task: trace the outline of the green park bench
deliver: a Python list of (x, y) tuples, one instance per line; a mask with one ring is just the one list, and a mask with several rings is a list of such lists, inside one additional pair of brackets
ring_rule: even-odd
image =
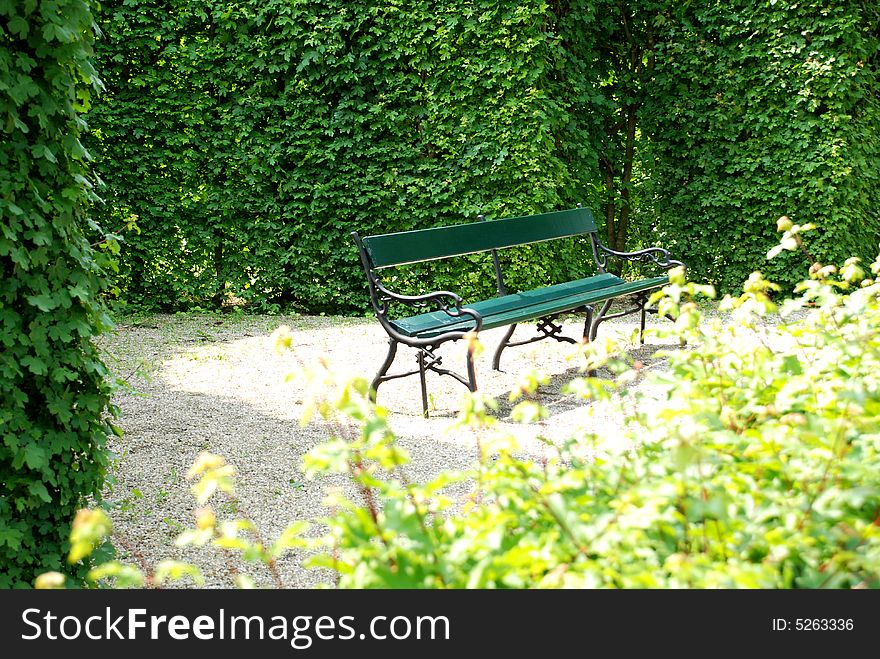
[[(467, 351), (467, 377), (441, 367), (442, 358), (435, 354), (441, 344), (461, 339), (472, 332), (507, 326), (508, 330), (494, 353), (493, 368), (498, 371), (503, 349), (548, 338), (570, 343), (578, 342), (562, 334), (558, 319), (561, 314), (576, 312), (586, 314), (582, 341), (594, 341), (600, 323), (608, 319), (636, 313), (641, 313), (641, 339), (643, 343), (646, 310), (649, 292), (666, 284), (669, 278), (665, 275), (628, 281), (606, 271), (609, 258), (648, 262), (665, 269), (682, 264), (672, 259), (666, 250), (656, 247), (634, 252), (618, 252), (601, 244), (592, 213), (579, 205), (575, 209), (486, 221), (479, 215), (479, 222), (361, 237), (352, 232), (366, 275), (371, 303), (378, 320), (389, 336), (389, 349), (385, 360), (371, 384), (374, 398), (380, 385), (387, 380), (419, 374), (424, 415), (428, 415), (428, 400), (425, 376), (427, 371), (450, 376), (476, 392), (477, 386), (472, 351)], [(589, 237), (597, 275), (516, 293), (506, 292), (497, 250), (544, 241), (579, 236)], [(451, 291), (435, 291), (419, 295), (402, 295), (389, 290), (380, 280), (379, 272), (386, 268), (489, 251), (494, 261), (498, 296), (466, 304), (460, 296)], [(400, 344), (417, 349), (418, 368), (408, 372), (388, 374)], [(536, 321), (538, 334), (525, 340), (511, 341), (517, 323)], [(613, 300), (625, 296), (632, 300), (633, 307), (608, 315)], [(433, 309), (399, 318), (391, 309), (400, 306), (413, 310)]]

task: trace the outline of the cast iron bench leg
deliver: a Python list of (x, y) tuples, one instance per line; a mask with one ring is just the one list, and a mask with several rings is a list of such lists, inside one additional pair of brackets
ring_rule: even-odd
[(645, 334), (646, 318), (646, 306), (647, 300), (644, 296), (640, 295), (638, 299), (641, 308), (640, 319), (640, 344), (644, 345), (645, 341), (644, 332)]
[(467, 369), (469, 384), (469, 388), (471, 392), (476, 392), (477, 390), (476, 376), (473, 355), (472, 351), (468, 349), (467, 358)]
[(419, 350), (417, 359), (418, 359), (419, 372), (421, 388), (421, 392), (423, 407), (423, 416), (427, 419), (429, 415), (428, 410), (428, 399), (426, 381), (425, 352), (423, 350)]
[(372, 381), (370, 395), (371, 399), (374, 403), (376, 402), (378, 386), (384, 381), (383, 377), (387, 372), (394, 360), (398, 345), (398, 341), (392, 338), (389, 341), (389, 349), (386, 358), (379, 371)]
[(591, 342), (595, 340), (598, 330), (598, 325), (602, 322), (612, 303), (613, 299), (608, 299), (603, 305), (594, 321), (590, 332), (589, 339)]
[(508, 346), (508, 343), (513, 334), (517, 324), (515, 323), (510, 325), (504, 337), (499, 344), (493, 358), (493, 370), (498, 371), (500, 370), (500, 360), (502, 351)]
[(593, 317), (593, 308), (590, 306), (585, 307), (586, 315), (583, 333), (583, 343), (590, 343), (590, 331), (592, 323)]

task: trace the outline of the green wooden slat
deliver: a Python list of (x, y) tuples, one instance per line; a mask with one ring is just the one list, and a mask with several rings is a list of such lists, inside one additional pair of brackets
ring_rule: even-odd
[[(502, 296), (464, 305), (478, 312), (485, 318), (493, 315), (575, 295), (624, 282), (614, 274), (601, 274), (596, 276), (515, 294)], [(413, 336), (427, 330), (461, 323), (461, 321), (451, 317), (443, 311), (435, 311), (393, 321), (395, 326), (408, 336)]]
[(588, 292), (551, 301), (490, 316), (489, 324), (484, 324), (484, 330), (502, 326), (563, 312), (579, 306), (601, 302), (611, 298), (660, 287), (668, 283), (668, 278), (664, 276), (633, 282), (626, 282), (610, 287)]
[(498, 249), (587, 233), (596, 231), (595, 221), (589, 209), (578, 208), (536, 215), (502, 219), (363, 237), (363, 243), (374, 267), (378, 268), (426, 261)]
[[(611, 298), (660, 287), (668, 283), (668, 277), (664, 276), (633, 282), (625, 282), (616, 278), (620, 283), (605, 287), (609, 280), (605, 279), (598, 282), (602, 287), (590, 286), (591, 281), (604, 277), (599, 276), (565, 284), (478, 302), (467, 306), (483, 314), (483, 329), (490, 329), (564, 312), (584, 305), (597, 303)], [(449, 331), (466, 331), (474, 325), (470, 319), (464, 320), (450, 317), (442, 312), (433, 312), (391, 322), (404, 335), (422, 338), (430, 338)], [(572, 294), (576, 286), (566, 289), (570, 285), (584, 286), (579, 292)], [(546, 293), (541, 296), (534, 296), (535, 293)], [(543, 298), (536, 302), (537, 297)]]

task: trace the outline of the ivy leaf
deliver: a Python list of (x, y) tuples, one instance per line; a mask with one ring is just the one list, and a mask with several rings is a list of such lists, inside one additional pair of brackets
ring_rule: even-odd
[(29, 484), (28, 489), (30, 493), (46, 503), (51, 503), (52, 499), (48, 491), (43, 483), (39, 481), (34, 481)]
[(29, 355), (21, 358), (21, 363), (28, 367), (31, 372), (36, 375), (45, 375), (48, 371), (48, 365), (39, 357)]
[(43, 448), (34, 443), (28, 443), (24, 449), (24, 461), (27, 466), (33, 470), (37, 470), (41, 469), (48, 464), (47, 453)]
[(16, 15), (11, 18), (8, 23), (8, 28), (11, 34), (16, 35), (22, 38), (27, 37), (29, 30), (28, 22), (23, 17)]
[(59, 304), (57, 298), (47, 293), (31, 296), (26, 298), (30, 304), (37, 307), (44, 312), (49, 312), (56, 308)]
[(8, 528), (0, 528), (0, 545), (6, 545), (12, 550), (18, 550), (21, 545), (21, 541), (23, 537), (23, 533), (20, 530), (14, 529)]

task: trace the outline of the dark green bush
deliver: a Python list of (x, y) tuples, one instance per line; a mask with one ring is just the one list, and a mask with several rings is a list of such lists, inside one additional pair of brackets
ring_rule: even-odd
[[(128, 231), (118, 283), (121, 300), (143, 307), (171, 309), (221, 303), (232, 294), (268, 311), (286, 305), (310, 311), (359, 312), (367, 307), (365, 287), (349, 232), (376, 233), (515, 214), (544, 212), (585, 202), (612, 230), (609, 245), (664, 244), (685, 259), (696, 276), (729, 290), (763, 262), (778, 215), (819, 222), (826, 232), (813, 246), (823, 261), (858, 254), (870, 258), (880, 232), (876, 210), (880, 205), (877, 11), (870, 3), (839, 0), (765, 3), (759, 11), (743, 0), (714, 3), (571, 1), (517, 4), (480, 0), (451, 3), (246, 0), (226, 6), (191, 0), (124, 2), (103, 2), (97, 58), (108, 91), (90, 113), (98, 171), (107, 184), (98, 220), (117, 230), (136, 220), (141, 232)], [(504, 255), (511, 288), (524, 288), (581, 275), (582, 247), (549, 250), (544, 246)], [(404, 272), (398, 285), (421, 288), (428, 273), (438, 288), (456, 288), (469, 300), (493, 293), (490, 263), (485, 259)], [(781, 283), (794, 285), (791, 264), (782, 259), (768, 274)]]
[[(808, 2), (775, 2), (756, 11), (756, 3), (733, 0), (721, 3), (690, 3), (661, 16), (655, 78), (642, 118), (642, 130), (650, 136), (651, 184), (655, 199), (656, 226), (664, 231), (663, 243), (674, 248), (691, 269), (693, 276), (731, 290), (762, 262), (764, 253), (773, 245), (776, 218), (787, 214), (796, 222), (814, 222), (823, 228), (809, 248), (823, 262), (839, 262), (852, 255), (872, 259), (880, 242), (880, 16), (875, 3), (846, 0), (815, 0)], [(797, 270), (790, 258), (768, 264), (766, 275), (789, 288), (798, 281)]]
[[(191, 0), (169, 3), (105, 1), (98, 61), (108, 91), (90, 114), (100, 174), (108, 186), (102, 222), (115, 228), (136, 214), (141, 234), (130, 233), (122, 250), (122, 298), (146, 306), (177, 307), (203, 303), (225, 290), (263, 304), (290, 303), (314, 311), (351, 311), (366, 308), (366, 293), (350, 230), (368, 234), (474, 220), (480, 211), (489, 217), (547, 211), (591, 200), (596, 155), (581, 126), (590, 109), (589, 93), (579, 88), (577, 98), (558, 99), (584, 77), (564, 78), (578, 64), (563, 56), (554, 18), (543, 4), (514, 5), (487, 0), (449, 3), (290, 2), (286, 0), (250, 0), (214, 10)], [(560, 257), (522, 260), (510, 254), (511, 286), (530, 286), (550, 278), (568, 278), (579, 272), (578, 247)], [(464, 281), (463, 295), (484, 296), (493, 293), (489, 261), (476, 266), (483, 275)], [(440, 287), (461, 283), (468, 263), (450, 271), (433, 269)], [(403, 276), (416, 282), (422, 271)]]
[(84, 497), (99, 493), (108, 459), (103, 446), (111, 427), (107, 419), (109, 388), (106, 371), (90, 339), (110, 324), (104, 309), (98, 301), (105, 282), (105, 255), (93, 249), (82, 234), (94, 179), (87, 166), (89, 156), (78, 139), (86, 127), (80, 115), (88, 109), (90, 86), (101, 86), (90, 61), (94, 28), (89, 2), (81, 0), (30, 1), (0, 4), (0, 113), (3, 128), (0, 143), (0, 439), (0, 587), (27, 586), (41, 570), (62, 569), (75, 575), (82, 567), (63, 568), (71, 522)]

